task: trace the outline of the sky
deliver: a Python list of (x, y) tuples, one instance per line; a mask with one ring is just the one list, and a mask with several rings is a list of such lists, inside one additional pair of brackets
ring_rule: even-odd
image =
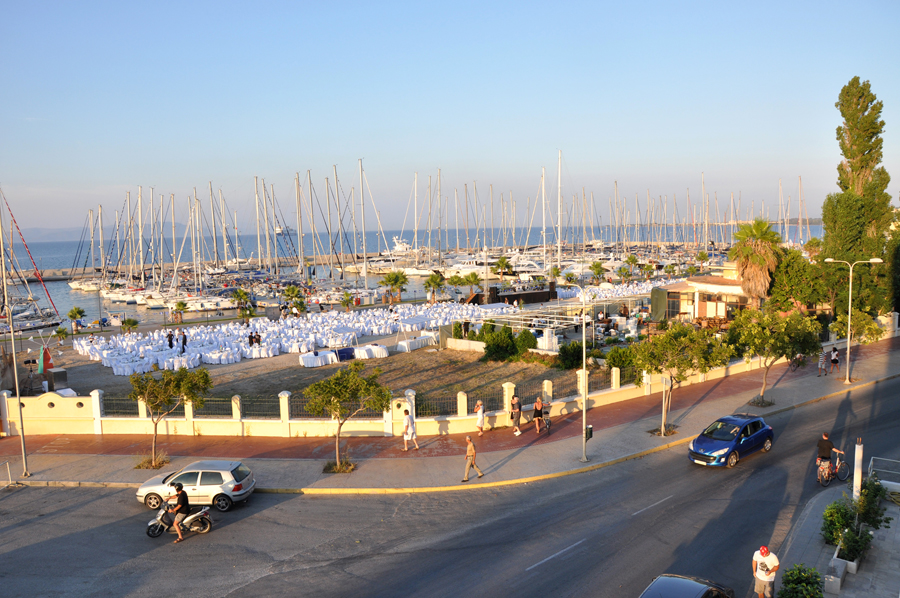
[[(450, 201), (477, 185), (480, 202), (513, 194), (520, 224), (539, 192), (542, 166), (547, 168), (546, 189), (555, 214), (558, 151), (562, 152), (562, 193), (568, 203), (575, 193), (594, 194), (596, 214), (606, 223), (616, 184), (634, 219), (634, 194), (645, 211), (648, 195), (678, 202), (680, 218), (687, 215), (686, 193), (699, 207), (701, 186), (726, 209), (732, 192), (744, 213), (763, 204), (776, 216), (780, 181), (796, 207), (799, 176), (810, 217), (818, 216), (825, 195), (836, 191), (838, 92), (855, 75), (869, 81), (884, 106), (884, 165), (895, 178), (888, 190), (897, 206), (900, 189), (900, 35), (900, 2), (609, 3), (601, 2), (532, 3), (266, 2), (0, 2), (0, 186), (22, 227), (80, 227), (89, 209), (102, 203), (106, 220), (122, 207), (126, 191), (175, 195), (177, 219), (184, 220), (193, 187), (202, 198), (220, 190), (244, 230), (255, 217), (253, 176), (266, 179), (286, 215), (295, 213), (293, 178), (309, 171), (316, 196), (324, 199), (325, 179), (337, 172), (343, 197), (359, 186), (358, 160), (362, 158), (369, 190), (385, 228), (411, 227), (410, 203), (417, 171), (421, 201), (441, 168), (442, 195)], [(370, 228), (372, 204), (366, 199)]]

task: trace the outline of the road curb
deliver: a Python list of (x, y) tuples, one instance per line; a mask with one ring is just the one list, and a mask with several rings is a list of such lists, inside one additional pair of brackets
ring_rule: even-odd
[[(510, 480), (444, 486), (409, 488), (404, 487), (388, 488), (269, 488), (257, 487), (255, 492), (267, 494), (338, 495), (376, 495), (430, 493), (467, 491), (518, 485), (555, 479), (594, 471), (617, 464), (636, 459), (691, 442), (693, 437), (684, 438), (608, 461), (570, 470)], [(18, 480), (22, 485), (41, 487), (85, 487), (138, 488), (141, 483), (113, 482), (91, 482), (26, 480)], [(796, 404), (764, 413), (766, 417), (779, 414), (844, 394), (849, 391), (863, 388), (900, 377), (900, 372), (889, 376), (850, 386), (840, 390)]]

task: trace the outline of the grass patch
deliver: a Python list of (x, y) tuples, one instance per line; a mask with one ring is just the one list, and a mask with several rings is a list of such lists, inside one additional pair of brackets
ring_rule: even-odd
[[(672, 424), (666, 424), (666, 430), (665, 437), (671, 436), (677, 434), (677, 426)], [(660, 427), (647, 431), (653, 435), (660, 436)]]
[(344, 458), (339, 464), (334, 461), (328, 461), (323, 469), (323, 473), (329, 474), (338, 473), (350, 473), (355, 470), (356, 465), (350, 462), (348, 458)]
[(164, 450), (157, 450), (156, 461), (154, 464), (150, 453), (138, 455), (139, 462), (135, 465), (134, 469), (158, 469), (170, 463), (170, 458)]

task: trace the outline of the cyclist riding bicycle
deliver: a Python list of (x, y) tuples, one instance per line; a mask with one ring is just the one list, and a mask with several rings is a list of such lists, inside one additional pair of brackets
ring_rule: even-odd
[(823, 432), (822, 437), (817, 444), (817, 477), (819, 481), (821, 481), (822, 464), (827, 464), (830, 468), (832, 451), (843, 455), (845, 453), (841, 450), (837, 449), (829, 439), (829, 435), (827, 432)]

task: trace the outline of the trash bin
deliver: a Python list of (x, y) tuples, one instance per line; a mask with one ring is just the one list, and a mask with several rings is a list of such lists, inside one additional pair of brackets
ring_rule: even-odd
[(593, 434), (593, 426), (591, 425), (587, 425), (584, 431), (585, 440), (589, 440), (592, 438)]

